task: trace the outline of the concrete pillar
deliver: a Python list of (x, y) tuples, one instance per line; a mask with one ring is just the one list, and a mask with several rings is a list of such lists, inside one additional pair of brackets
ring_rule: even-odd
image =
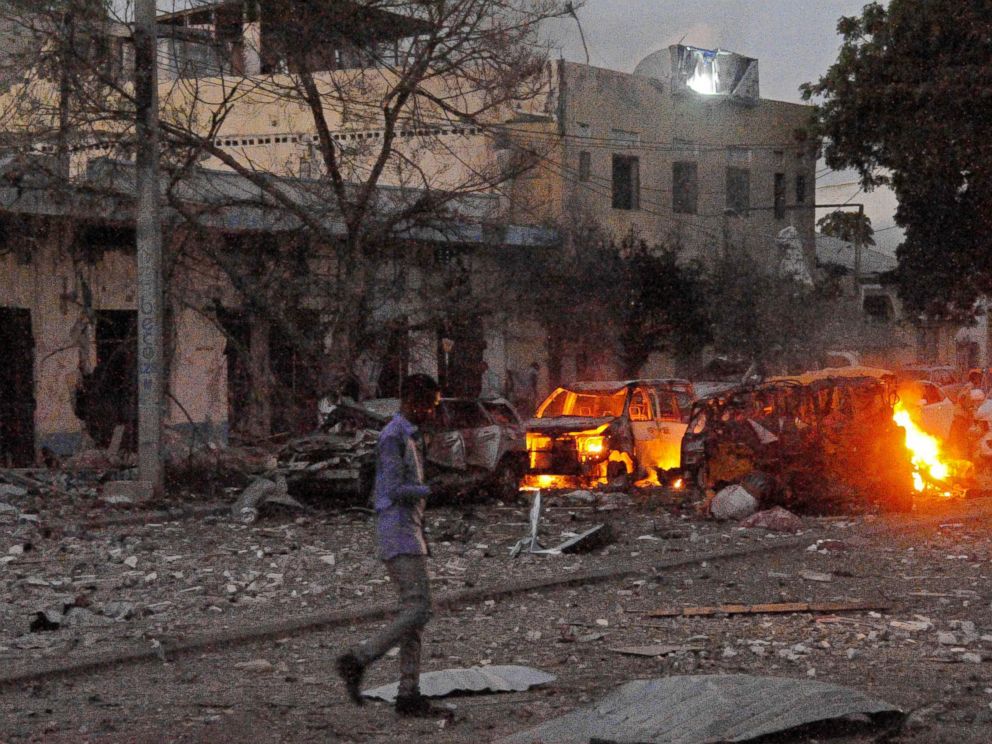
[(244, 75), (249, 77), (261, 74), (261, 61), (260, 46), (261, 42), (260, 23), (257, 21), (244, 24), (242, 41), (244, 64)]

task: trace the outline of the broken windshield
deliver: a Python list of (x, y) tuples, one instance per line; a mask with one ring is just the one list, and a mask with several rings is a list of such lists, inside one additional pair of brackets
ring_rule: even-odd
[(537, 412), (537, 418), (574, 417), (603, 418), (620, 416), (622, 414), (628, 389), (596, 391), (592, 390), (573, 391), (563, 388), (558, 388)]

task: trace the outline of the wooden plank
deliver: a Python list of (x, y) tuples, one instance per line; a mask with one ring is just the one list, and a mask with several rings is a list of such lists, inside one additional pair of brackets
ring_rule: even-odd
[(698, 606), (679, 608), (663, 608), (646, 613), (646, 617), (705, 617), (721, 615), (789, 614), (794, 613), (828, 613), (885, 610), (886, 606), (871, 603), (857, 602), (826, 602), (816, 603), (794, 602), (768, 603), (747, 605), (743, 604), (727, 604), (716, 606)]

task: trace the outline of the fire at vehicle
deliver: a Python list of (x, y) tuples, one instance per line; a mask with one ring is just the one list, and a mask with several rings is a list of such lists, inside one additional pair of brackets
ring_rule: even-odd
[(925, 401), (901, 400), (895, 375), (885, 370), (854, 368), (846, 370), (829, 370), (735, 388), (695, 402), (682, 445), (682, 465), (687, 477), (703, 494), (756, 477), (765, 489), (764, 500), (808, 511), (847, 511), (873, 505), (884, 509), (904, 511), (913, 506), (913, 493), (950, 496), (968, 489), (973, 469), (968, 461), (949, 457), (933, 422), (929, 432), (923, 423)]
[(520, 486), (525, 489), (583, 488), (615, 483), (630, 485), (636, 478), (681, 488), (680, 447), (693, 394), (691, 383), (684, 380), (635, 380), (623, 382), (583, 382), (556, 389), (538, 408), (535, 418), (529, 423), (527, 435), (528, 471)]

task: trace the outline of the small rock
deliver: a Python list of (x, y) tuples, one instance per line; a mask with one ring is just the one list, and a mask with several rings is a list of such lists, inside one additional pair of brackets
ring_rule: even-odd
[(606, 619), (604, 619), (600, 618), (602, 619), (597, 619), (595, 622), (596, 625), (602, 627), (608, 627), (610, 622)]
[(941, 645), (953, 646), (958, 645), (958, 640), (954, 633), (945, 631), (940, 631), (937, 635), (937, 642)]
[(933, 627), (932, 623), (928, 621), (917, 620), (913, 621), (907, 621), (893, 620), (888, 624), (893, 628), (910, 632), (917, 632), (929, 630)]
[(114, 620), (128, 620), (134, 617), (135, 611), (135, 604), (125, 601), (113, 601), (105, 604), (102, 610), (103, 615)]
[(10, 484), (0, 484), (0, 498), (14, 498), (27, 496), (28, 492), (25, 488)]
[(805, 580), (824, 583), (833, 581), (833, 576), (832, 574), (806, 570), (802, 570), (799, 575)]
[(789, 532), (793, 533), (801, 531), (803, 527), (802, 520), (796, 515), (781, 507), (774, 508), (756, 513), (741, 522), (740, 526), (746, 528), (760, 528), (777, 532)]
[(271, 672), (274, 668), (272, 664), (267, 660), (263, 659), (256, 659), (250, 661), (235, 663), (235, 668), (248, 672), (261, 673)]
[(103, 502), (109, 505), (121, 506), (124, 505), (130, 505), (134, 504), (134, 499), (129, 496), (116, 494), (112, 494), (101, 497)]
[(330, 566), (334, 566), (336, 563), (336, 559), (334, 554), (330, 554), (326, 555), (320, 556), (320, 561)]
[(540, 631), (532, 630), (527, 632), (525, 636), (527, 640), (533, 642), (540, 641), (542, 637), (542, 633)]
[(13, 545), (8, 550), (8, 554), (12, 556), (19, 556), (24, 554), (24, 545)]
[(983, 662), (983, 658), (981, 654), (972, 652), (968, 652), (961, 655), (961, 659), (965, 662), (970, 663), (974, 663), (979, 664)]
[(130, 556), (124, 560), (123, 563), (130, 568), (134, 569), (137, 566), (138, 560), (137, 556)]
[(710, 504), (710, 513), (716, 520), (741, 520), (753, 515), (759, 508), (758, 501), (743, 487), (739, 485), (731, 485), (719, 491), (715, 496)]

